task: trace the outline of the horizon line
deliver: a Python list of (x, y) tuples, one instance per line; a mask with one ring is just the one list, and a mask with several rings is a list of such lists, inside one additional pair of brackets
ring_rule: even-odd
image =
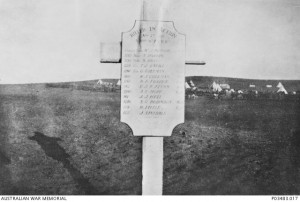
[[(63, 81), (53, 81), (37, 82), (33, 82), (15, 83), (1, 83), (1, 78), (0, 81), (0, 85), (23, 85), (36, 84), (59, 83), (63, 83), (80, 82), (91, 81), (103, 79), (122, 79), (120, 78), (111, 77), (109, 78), (101, 78), (91, 79), (81, 80)], [(236, 77), (218, 76), (185, 76), (185, 78), (190, 77), (208, 77), (223, 78), (234, 79), (251, 80), (258, 80), (263, 81), (261, 80), (276, 81), (300, 81), (300, 79), (279, 79), (281, 78), (273, 79), (258, 79), (250, 78)]]

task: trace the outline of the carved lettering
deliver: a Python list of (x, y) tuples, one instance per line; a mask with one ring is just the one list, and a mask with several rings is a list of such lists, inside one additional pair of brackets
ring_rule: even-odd
[(183, 122), (184, 108), (184, 85), (185, 41), (184, 36), (177, 33), (174, 28), (172, 22), (137, 21), (134, 28), (130, 32), (122, 34), (122, 60), (121, 121), (128, 123), (132, 128), (134, 135), (168, 136), (172, 135), (163, 131), (169, 130), (177, 124)]

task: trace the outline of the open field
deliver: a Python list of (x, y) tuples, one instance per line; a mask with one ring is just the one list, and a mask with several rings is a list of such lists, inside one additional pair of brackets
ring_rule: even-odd
[[(300, 92), (300, 81), (298, 80), (266, 80), (252, 79), (234, 78), (222, 77), (200, 76), (192, 76), (190, 77), (186, 77), (186, 81), (192, 80), (195, 84), (197, 87), (204, 88), (208, 88), (214, 81), (218, 83), (225, 83), (230, 85), (230, 88), (232, 88), (236, 90), (240, 89), (245, 90), (256, 90), (260, 92), (272, 91), (276, 91), (279, 89), (275, 86), (280, 82), (284, 85), (285, 89), (289, 92), (297, 91)], [(251, 89), (248, 85), (253, 84), (257, 87)], [(271, 89), (266, 88), (266, 85), (272, 85)]]
[[(31, 85), (0, 85), (0, 194), (111, 194), (115, 195), (126, 194), (141, 194), (142, 177), (141, 168), (141, 149), (142, 138), (133, 136), (129, 127), (119, 121), (120, 94), (115, 92), (111, 93), (84, 91), (71, 88), (52, 88), (43, 84), (33, 84)], [(179, 194), (207, 195), (222, 194), (264, 195), (269, 194), (300, 194), (300, 100), (213, 100), (206, 97), (200, 97), (194, 100), (186, 100), (185, 124), (180, 125), (175, 128), (171, 137), (164, 138), (164, 194), (168, 195)]]

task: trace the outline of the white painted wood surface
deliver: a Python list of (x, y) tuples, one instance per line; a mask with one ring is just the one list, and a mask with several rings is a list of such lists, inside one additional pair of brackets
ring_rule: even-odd
[[(163, 195), (163, 137), (143, 137), (143, 141), (142, 172), (143, 177), (142, 182), (142, 195)], [(141, 0), (142, 4), (141, 20), (163, 20), (159, 18), (159, 12), (162, 1)]]
[(143, 137), (143, 159), (142, 172), (143, 176), (142, 189), (142, 194), (145, 195), (162, 195), (163, 189), (163, 137)]

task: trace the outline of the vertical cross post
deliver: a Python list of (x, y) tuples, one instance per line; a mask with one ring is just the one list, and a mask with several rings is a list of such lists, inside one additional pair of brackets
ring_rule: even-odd
[[(163, 137), (143, 137), (142, 156), (142, 176), (143, 174), (142, 183), (142, 195), (162, 195), (163, 191)], [(159, 18), (160, 3), (155, 5), (151, 5), (150, 0), (142, 0), (142, 13), (141, 20), (163, 20)], [(154, 6), (154, 9), (151, 9), (151, 6)], [(162, 12), (162, 17), (164, 14)]]
[(142, 186), (142, 194), (145, 195), (162, 195), (163, 191), (163, 137), (143, 137), (143, 145), (142, 150), (143, 148), (142, 161), (142, 173), (143, 177)]

